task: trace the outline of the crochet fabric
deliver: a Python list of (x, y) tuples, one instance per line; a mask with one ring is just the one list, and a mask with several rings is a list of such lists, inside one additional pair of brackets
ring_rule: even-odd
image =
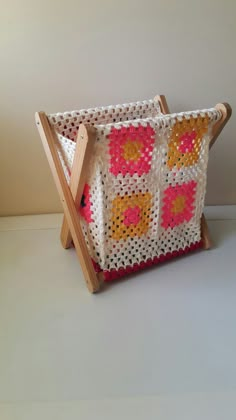
[[(209, 144), (213, 124), (221, 117), (221, 113), (214, 108), (208, 110), (162, 115), (153, 101), (145, 101), (143, 106), (146, 112), (141, 112), (131, 120), (127, 112), (122, 114), (123, 122), (112, 122), (105, 119), (104, 123), (95, 125), (97, 134), (94, 153), (88, 169), (88, 176), (80, 206), (81, 223), (90, 254), (97, 271), (102, 270), (107, 281), (198, 248), (201, 244), (201, 234), (200, 221), (204, 204)], [(58, 140), (58, 149), (68, 181), (75, 148), (74, 137), (62, 131), (63, 122), (56, 129)], [(57, 123), (55, 115), (50, 117), (52, 122)]]
[(150, 117), (154, 117), (160, 114), (160, 109), (159, 102), (155, 100), (147, 100), (131, 103), (113, 106), (113, 105), (102, 107), (81, 110), (62, 113), (50, 114), (47, 116), (51, 126), (54, 128), (58, 141), (57, 148), (58, 146), (58, 152), (67, 182), (69, 183), (75, 148), (75, 144), (80, 123), (95, 125), (95, 124), (100, 124), (115, 123), (139, 118), (140, 119)]

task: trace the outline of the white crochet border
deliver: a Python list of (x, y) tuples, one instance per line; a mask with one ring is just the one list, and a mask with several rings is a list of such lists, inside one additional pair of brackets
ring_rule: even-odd
[(127, 120), (141, 119), (149, 117), (154, 117), (161, 114), (160, 106), (158, 101), (154, 99), (123, 104), (112, 105), (68, 112), (51, 114), (47, 115), (48, 119), (56, 134), (58, 140), (57, 147), (62, 166), (68, 183), (70, 179), (70, 175), (75, 149), (75, 143), (80, 123), (96, 125), (97, 124), (103, 124), (123, 122)]

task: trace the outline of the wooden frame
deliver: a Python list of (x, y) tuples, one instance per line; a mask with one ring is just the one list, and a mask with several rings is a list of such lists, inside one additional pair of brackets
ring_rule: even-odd
[[(217, 139), (221, 132), (224, 127), (231, 116), (232, 112), (232, 110), (229, 104), (227, 103), (219, 103), (214, 107), (217, 109), (221, 112), (222, 116), (222, 117), (214, 126), (212, 132), (212, 136), (210, 142), (209, 148), (211, 149), (211, 148)], [(212, 246), (212, 242), (210, 236), (208, 227), (204, 214), (202, 214), (201, 223), (201, 236), (203, 247), (206, 250), (211, 248)]]
[[(79, 129), (78, 136), (71, 174), (70, 183), (68, 186), (55, 144), (57, 140), (54, 132), (50, 125), (45, 112), (39, 112), (35, 114), (36, 122), (49, 163), (59, 194), (64, 211), (64, 215), (61, 233), (61, 241), (64, 248), (69, 248), (73, 241), (89, 291), (93, 293), (99, 290), (103, 281), (103, 277), (102, 273), (97, 274), (93, 266), (82, 231), (77, 209), (80, 204), (84, 187), (86, 180), (86, 167), (91, 157), (95, 140), (95, 130), (91, 127), (81, 124)], [(210, 146), (212, 146), (221, 132), (231, 115), (231, 107), (227, 104), (217, 104), (215, 108), (220, 110), (223, 118), (214, 125)], [(210, 248), (211, 242), (207, 225), (204, 215), (202, 215), (201, 224), (201, 233), (204, 250)], [(164, 95), (155, 96), (155, 100), (159, 102), (162, 114), (167, 114), (170, 112)]]

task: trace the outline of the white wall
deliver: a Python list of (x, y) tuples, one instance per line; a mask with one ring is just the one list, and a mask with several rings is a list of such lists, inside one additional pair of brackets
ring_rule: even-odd
[[(228, 101), (234, 109), (236, 104), (236, 59), (235, 52), (236, 30), (236, 2), (232, 0), (146, 0), (122, 0), (118, 1), (106, 0), (43, 0), (39, 1), (10, 0), (1, 5), (0, 29), (1, 61), (0, 118), (1, 122), (0, 159), (0, 214), (4, 215), (33, 213), (56, 212), (61, 209), (50, 171), (34, 122), (34, 111), (39, 110), (53, 112), (105, 104), (130, 101), (153, 97), (157, 92), (166, 94), (171, 110), (178, 111), (212, 106), (221, 101)], [(236, 202), (235, 178), (236, 174), (236, 142), (234, 136), (236, 130), (234, 116), (212, 150), (210, 159), (207, 204), (227, 204)]]

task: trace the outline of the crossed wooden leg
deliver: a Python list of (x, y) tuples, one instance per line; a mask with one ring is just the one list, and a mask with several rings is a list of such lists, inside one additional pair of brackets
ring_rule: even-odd
[(100, 281), (94, 269), (88, 250), (81, 227), (78, 215), (78, 205), (80, 204), (84, 186), (86, 174), (86, 165), (92, 153), (95, 137), (92, 130), (87, 130), (85, 126), (81, 125), (79, 130), (78, 137), (74, 159), (72, 171), (70, 189), (67, 183), (56, 148), (55, 144), (57, 140), (56, 136), (49, 123), (45, 113), (40, 112), (35, 115), (37, 125), (42, 141), (55, 181), (59, 194), (68, 226), (66, 231), (70, 232), (81, 266), (88, 288), (91, 292), (95, 292), (99, 290), (100, 286)]

